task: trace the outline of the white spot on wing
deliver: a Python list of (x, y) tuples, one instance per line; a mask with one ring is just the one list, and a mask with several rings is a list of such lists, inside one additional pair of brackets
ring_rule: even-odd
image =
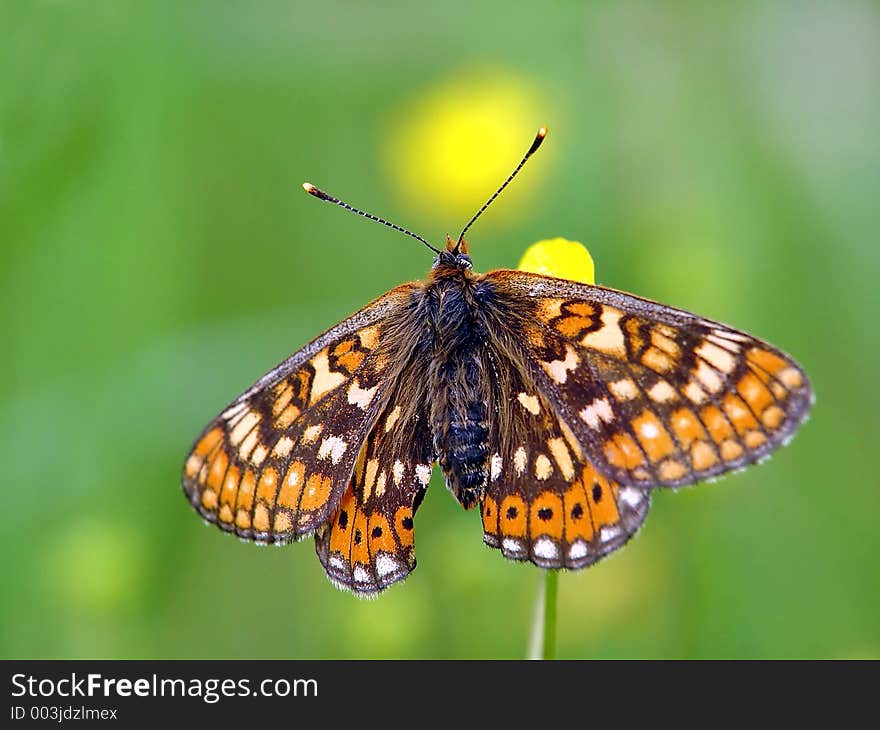
[(620, 500), (631, 507), (635, 508), (643, 501), (643, 494), (637, 489), (630, 487), (624, 487), (620, 489), (619, 496)]
[(535, 475), (538, 480), (547, 480), (551, 475), (553, 470), (552, 465), (548, 457), (544, 454), (540, 454), (536, 457), (535, 464)]
[(550, 560), (558, 558), (558, 549), (556, 544), (548, 538), (542, 537), (536, 541), (533, 548), (534, 554), (538, 557)]
[(566, 344), (566, 355), (564, 359), (541, 363), (545, 370), (556, 383), (562, 384), (566, 382), (568, 371), (573, 370), (579, 363), (579, 359), (573, 348)]
[(514, 456), (514, 465), (517, 475), (520, 476), (524, 473), (526, 466), (527, 458), (525, 449), (521, 446), (516, 449)]
[(516, 398), (523, 407), (523, 408), (534, 415), (538, 415), (540, 411), (540, 407), (538, 399), (535, 395), (529, 395), (524, 392), (520, 392)]
[(377, 391), (378, 385), (372, 388), (366, 389), (361, 388), (357, 379), (355, 379), (348, 388), (347, 395), (348, 402), (353, 405), (357, 405), (361, 410), (365, 410), (367, 406), (371, 401)]
[(744, 418), (750, 415), (746, 408), (742, 404), (740, 399), (732, 399), (726, 403), (725, 409), (727, 414), (731, 419), (736, 420)]
[(241, 415), (248, 407), (247, 402), (241, 402), (232, 406), (222, 413), (221, 417), (231, 424), (238, 419), (236, 417)]
[(400, 460), (396, 460), (393, 465), (392, 469), (393, 479), (396, 486), (400, 486), (404, 473), (404, 465)]
[(580, 411), (579, 416), (587, 425), (594, 429), (598, 428), (599, 422), (599, 418), (594, 408), (590, 404)]
[(613, 540), (621, 534), (621, 530), (619, 526), (613, 525), (611, 526), (605, 526), (601, 528), (600, 533), (601, 541), (606, 542)]
[(641, 427), (641, 434), (647, 439), (654, 439), (659, 435), (659, 431), (656, 425), (652, 422), (648, 421), (643, 423)]
[(319, 424), (308, 427), (303, 433), (301, 441), (305, 444), (309, 444), (316, 441), (322, 430), (324, 424)]
[(625, 377), (624, 379), (614, 382), (609, 385), (610, 390), (618, 400), (631, 400), (637, 397), (638, 392), (635, 384), (633, 380)]
[(260, 414), (250, 410), (246, 415), (241, 418), (229, 434), (229, 441), (232, 446), (237, 446), (254, 427), (258, 424), (261, 419)]
[(400, 566), (399, 562), (392, 556), (383, 552), (379, 552), (376, 558), (376, 569), (377, 573), (380, 577), (384, 577), (398, 570)]
[(619, 324), (622, 312), (612, 307), (604, 306), (601, 317), (602, 327), (596, 331), (590, 332), (582, 338), (581, 344), (607, 353), (619, 355), (625, 353), (625, 345), (624, 336)]
[(512, 538), (505, 538), (502, 543), (502, 548), (507, 551), (513, 553), (520, 553), (523, 549), (521, 544), (519, 541)]
[(186, 462), (186, 471), (188, 476), (194, 475), (199, 469), (203, 463), (203, 459), (195, 454), (191, 454), (188, 458)]
[(251, 457), (251, 461), (255, 466), (260, 466), (267, 456), (268, 454), (268, 450), (265, 445), (259, 444), (255, 448)]
[(386, 486), (387, 477), (386, 476), (386, 472), (383, 470), (379, 475), (376, 481), (375, 490), (375, 496), (380, 497), (384, 493)]
[(580, 418), (592, 428), (594, 429), (598, 428), (600, 420), (609, 423), (614, 420), (614, 415), (609, 402), (604, 398), (600, 398), (593, 401), (593, 403), (585, 407), (579, 414)]
[(415, 469), (416, 476), (420, 483), (424, 486), (426, 486), (430, 480), (431, 472), (430, 466), (422, 464), (418, 464)]
[(283, 458), (288, 456), (294, 444), (293, 440), (286, 436), (282, 436), (277, 442), (273, 450), (273, 455)]
[(597, 413), (602, 420), (609, 423), (615, 418), (611, 407), (608, 401), (604, 397), (593, 401), (593, 406), (596, 410)]
[(364, 348), (371, 350), (375, 348), (378, 342), (379, 334), (379, 330), (377, 326), (371, 326), (363, 329), (358, 332), (358, 336)]
[(728, 339), (726, 336), (719, 336), (718, 331), (714, 330), (714, 334), (710, 334), (706, 336), (706, 340), (730, 351), (739, 352), (742, 347), (737, 343), (745, 340), (733, 338)]
[(708, 365), (705, 361), (701, 360), (694, 372), (694, 376), (698, 379), (707, 391), (715, 393), (721, 390), (723, 386), (722, 380), (718, 372)]
[(696, 354), (708, 362), (719, 371), (726, 373), (731, 373), (736, 364), (736, 360), (732, 354), (726, 350), (711, 342), (705, 341), (695, 349)]
[(799, 388), (803, 383), (803, 379), (800, 373), (795, 368), (787, 367), (779, 372), (777, 376), (783, 384), (790, 388)]
[(659, 380), (648, 392), (649, 397), (656, 402), (663, 403), (675, 399), (677, 395), (673, 387), (666, 380)]
[(377, 459), (369, 459), (366, 465), (364, 480), (364, 485), (365, 491), (364, 498), (366, 499), (369, 495), (375, 482), (379, 464)]
[(318, 458), (323, 460), (329, 457), (333, 464), (338, 464), (347, 448), (347, 443), (336, 436), (331, 436), (324, 439), (321, 444), (318, 451)]
[(400, 416), (401, 410), (401, 406), (397, 405), (389, 414), (386, 420), (385, 424), (384, 429), (386, 433), (390, 431), (394, 426)]
[(360, 565), (355, 565), (353, 573), (355, 582), (362, 583), (367, 583), (371, 582), (371, 578), (365, 569)]
[(707, 395), (703, 389), (695, 382), (689, 382), (683, 391), (686, 397), (692, 402), (696, 404), (702, 403), (707, 397)]
[(708, 339), (718, 338), (724, 340), (725, 346), (730, 346), (728, 341), (737, 342), (748, 342), (752, 340), (749, 336), (730, 330), (722, 330), (715, 328), (717, 329), (713, 329), (713, 335), (708, 336)]
[(563, 438), (558, 437), (548, 440), (548, 446), (553, 457), (560, 469), (564, 478), (569, 481), (573, 480), (575, 473), (574, 466), (568, 449)]
[(310, 404), (314, 404), (318, 400), (326, 393), (336, 388), (346, 380), (345, 376), (340, 373), (334, 372), (330, 370), (328, 353), (326, 349), (316, 355), (310, 362), (314, 370), (314, 377), (311, 385), (310, 400)]
[(576, 560), (588, 555), (588, 546), (586, 542), (582, 540), (578, 540), (571, 544), (568, 554), (570, 559)]
[(503, 461), (501, 457), (497, 452), (492, 456), (491, 463), (491, 479), (496, 480), (500, 476), (503, 464)]

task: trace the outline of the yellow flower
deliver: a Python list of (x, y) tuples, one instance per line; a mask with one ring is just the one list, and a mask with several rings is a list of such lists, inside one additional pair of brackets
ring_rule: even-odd
[[(397, 110), (390, 131), (386, 153), (391, 175), (406, 203), (417, 209), (420, 215), (454, 226), (464, 222), (506, 178), (527, 148), (535, 129), (544, 121), (540, 112), (542, 107), (534, 90), (520, 79), (495, 72), (471, 73), (451, 79), (406, 102)], [(494, 205), (493, 215), (480, 222), (482, 226), (496, 224), (516, 216), (530, 196), (530, 192), (539, 181), (542, 164), (533, 162), (527, 175), (521, 176)]]
[(591, 284), (595, 284), (595, 272), (593, 259), (585, 246), (578, 242), (558, 237), (536, 242), (528, 248), (519, 262), (518, 269), (524, 271)]

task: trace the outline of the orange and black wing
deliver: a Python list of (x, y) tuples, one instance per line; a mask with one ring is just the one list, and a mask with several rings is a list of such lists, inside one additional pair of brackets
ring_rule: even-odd
[(406, 354), (395, 351), (400, 339), (385, 334), (409, 302), (413, 284), (396, 288), (305, 346), (253, 385), (212, 421), (198, 438), (185, 462), (182, 480), (183, 490), (194, 507), (206, 520), (243, 538), (265, 543), (283, 543), (310, 534), (330, 519), (340, 502), (368, 435), (383, 411)]
[(814, 398), (806, 375), (794, 360), (776, 348), (745, 333), (681, 310), (613, 290), (521, 272), (495, 271), (486, 277), (531, 313), (522, 326), (522, 343), (541, 393), (570, 428), (586, 456), (601, 474), (623, 485), (642, 487), (685, 485), (760, 461), (789, 440), (808, 413)]
[(374, 596), (392, 584), (403, 579), (415, 568), (413, 519), (427, 488), (434, 459), (431, 436), (427, 424), (423, 378), (419, 369), (411, 368), (398, 382), (396, 392), (389, 398), (384, 411), (361, 449), (353, 474), (339, 504), (327, 525), (318, 530), (315, 537), (317, 554), (331, 582), (360, 596)]
[(545, 568), (584, 568), (625, 544), (636, 532), (646, 517), (650, 503), (649, 491), (635, 486), (622, 486), (598, 472), (586, 456), (573, 432), (560, 417), (552, 403), (532, 385), (525, 385), (531, 379), (517, 370), (517, 365), (499, 355), (494, 358), (496, 371), (503, 372), (504, 392), (495, 393), (497, 426), (490, 430), (489, 476), (481, 509), (485, 542), (513, 560), (526, 560)]

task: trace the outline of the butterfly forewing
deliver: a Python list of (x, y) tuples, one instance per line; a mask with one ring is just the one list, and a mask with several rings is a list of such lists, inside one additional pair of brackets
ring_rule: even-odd
[(193, 505), (205, 519), (244, 538), (265, 542), (285, 542), (313, 532), (327, 521), (341, 499), (365, 439), (381, 413), (401, 355), (385, 346), (384, 330), (409, 301), (412, 285), (398, 287), (301, 349), (240, 396), (207, 427), (197, 441), (184, 465), (183, 488)]
[(719, 323), (614, 290), (520, 272), (498, 271), (486, 275), (503, 293), (525, 298), (532, 316), (523, 321), (520, 340), (534, 366), (533, 373), (539, 389), (574, 433), (592, 463), (603, 474), (626, 486), (683, 486), (760, 460), (789, 439), (808, 412), (813, 397), (805, 374), (793, 360), (769, 344)]

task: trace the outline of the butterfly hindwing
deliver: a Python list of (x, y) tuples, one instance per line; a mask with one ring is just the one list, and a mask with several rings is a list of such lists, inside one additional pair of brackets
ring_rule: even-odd
[(423, 402), (422, 392), (411, 378), (404, 378), (403, 385), (412, 384), (413, 388), (398, 392), (391, 399), (362, 448), (349, 484), (339, 505), (327, 525), (316, 533), (316, 551), (329, 578), (335, 585), (363, 596), (374, 595), (407, 576), (415, 568), (413, 519), (427, 488), (434, 458), (424, 408), (415, 408), (403, 398)]
[(506, 557), (516, 560), (528, 560), (544, 568), (583, 568), (621, 546), (635, 534), (647, 515), (650, 499), (647, 491), (637, 487), (623, 487), (598, 473), (585, 456), (578, 441), (544, 396), (518, 371), (516, 363), (495, 358), (498, 367), (507, 369), (503, 382), (510, 392), (496, 394), (496, 399), (508, 398), (508, 407), (499, 409), (504, 415), (490, 431), (488, 480), (481, 508), (485, 544), (501, 550)]
[(383, 331), (409, 299), (411, 286), (401, 286), (387, 294), (305, 346), (243, 393), (204, 430), (192, 449), (183, 469), (183, 488), (194, 507), (208, 521), (243, 538), (264, 542), (282, 543), (302, 537), (326, 522), (341, 498), (365, 439), (382, 411), (396, 366), (397, 354), (383, 344)]
[(791, 437), (808, 412), (813, 398), (807, 377), (792, 359), (767, 343), (722, 324), (617, 291), (521, 272), (495, 271), (485, 277), (531, 314), (523, 323), (521, 341), (535, 366), (533, 372), (544, 396), (569, 425), (598, 471), (622, 484), (634, 486), (682, 486), (762, 460)]

